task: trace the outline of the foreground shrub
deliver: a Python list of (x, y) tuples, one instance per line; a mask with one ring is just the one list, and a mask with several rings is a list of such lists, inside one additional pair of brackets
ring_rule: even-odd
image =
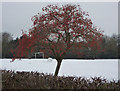
[(69, 77), (62, 76), (58, 76), (56, 77), (51, 74), (47, 74), (35, 72), (18, 72), (2, 70), (2, 85), (3, 89), (113, 89), (115, 91), (119, 89), (120, 89), (120, 81), (116, 82), (114, 80), (109, 82), (105, 79), (103, 79), (100, 77), (96, 77), (89, 79), (79, 77), (75, 77), (67, 76)]

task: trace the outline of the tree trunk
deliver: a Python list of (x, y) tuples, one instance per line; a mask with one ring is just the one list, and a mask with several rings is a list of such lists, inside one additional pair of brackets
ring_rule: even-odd
[(57, 76), (61, 65), (62, 60), (57, 60), (57, 65), (54, 76)]

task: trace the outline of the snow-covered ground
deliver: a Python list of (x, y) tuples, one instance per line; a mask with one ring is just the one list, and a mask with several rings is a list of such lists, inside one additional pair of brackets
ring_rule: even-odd
[[(114, 80), (112, 79), (118, 80), (118, 59), (107, 59), (97, 60), (99, 59), (95, 60), (88, 60), (72, 59), (64, 59), (61, 66), (59, 74), (60, 77), (61, 75), (68, 76), (79, 76), (86, 77), (88, 78), (97, 76), (97, 77), (101, 76), (109, 80)], [(17, 59), (13, 62), (9, 62), (12, 60), (10, 59), (0, 59), (0, 69), (12, 70), (19, 71), (35, 71), (47, 73), (54, 73), (56, 65), (56, 60), (54, 59), (23, 59), (21, 60)]]

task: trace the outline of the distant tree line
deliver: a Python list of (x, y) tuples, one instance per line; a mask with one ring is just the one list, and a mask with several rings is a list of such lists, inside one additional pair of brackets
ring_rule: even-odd
[[(80, 50), (74, 47), (70, 50), (67, 53), (65, 57), (67, 59), (119, 59), (120, 57), (119, 51), (120, 49), (119, 50), (120, 46), (120, 33), (119, 35), (113, 34), (112, 36), (108, 36), (104, 35), (103, 38), (103, 40), (101, 44), (101, 52), (98, 52), (95, 48), (91, 49), (87, 48), (83, 48)], [(2, 34), (2, 42), (0, 40), (0, 43), (2, 43), (2, 54), (2, 58), (12, 58), (13, 56), (11, 52), (11, 50), (17, 47), (18, 45), (18, 40), (22, 38), (22, 36), (19, 38), (13, 39), (12, 35), (10, 33), (4, 32)], [(45, 53), (45, 57), (52, 57), (53, 59), (53, 56), (48, 53)], [(34, 53), (27, 56), (30, 58), (34, 58), (34, 54), (33, 56)], [(38, 48), (37, 50), (36, 48), (35, 52), (39, 52)], [(77, 54), (79, 53), (83, 53), (81, 55)], [(75, 51), (73, 54), (73, 50)]]

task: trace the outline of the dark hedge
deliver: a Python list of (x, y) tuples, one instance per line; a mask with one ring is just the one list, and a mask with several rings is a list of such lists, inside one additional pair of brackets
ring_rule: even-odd
[(3, 90), (8, 89), (42, 89), (40, 90), (45, 89), (49, 89), (53, 90), (54, 88), (54, 90), (59, 89), (74, 90), (72, 89), (76, 90), (75, 89), (77, 90), (82, 89), (89, 89), (96, 90), (96, 89), (104, 91), (108, 90), (117, 91), (120, 89), (120, 81), (117, 81), (117, 82), (113, 80), (114, 81), (107, 81), (107, 80), (100, 77), (96, 77), (88, 79), (80, 77), (75, 77), (67, 76), (69, 77), (62, 76), (58, 76), (56, 77), (51, 74), (47, 74), (35, 72), (18, 72), (2, 70), (2, 88)]

